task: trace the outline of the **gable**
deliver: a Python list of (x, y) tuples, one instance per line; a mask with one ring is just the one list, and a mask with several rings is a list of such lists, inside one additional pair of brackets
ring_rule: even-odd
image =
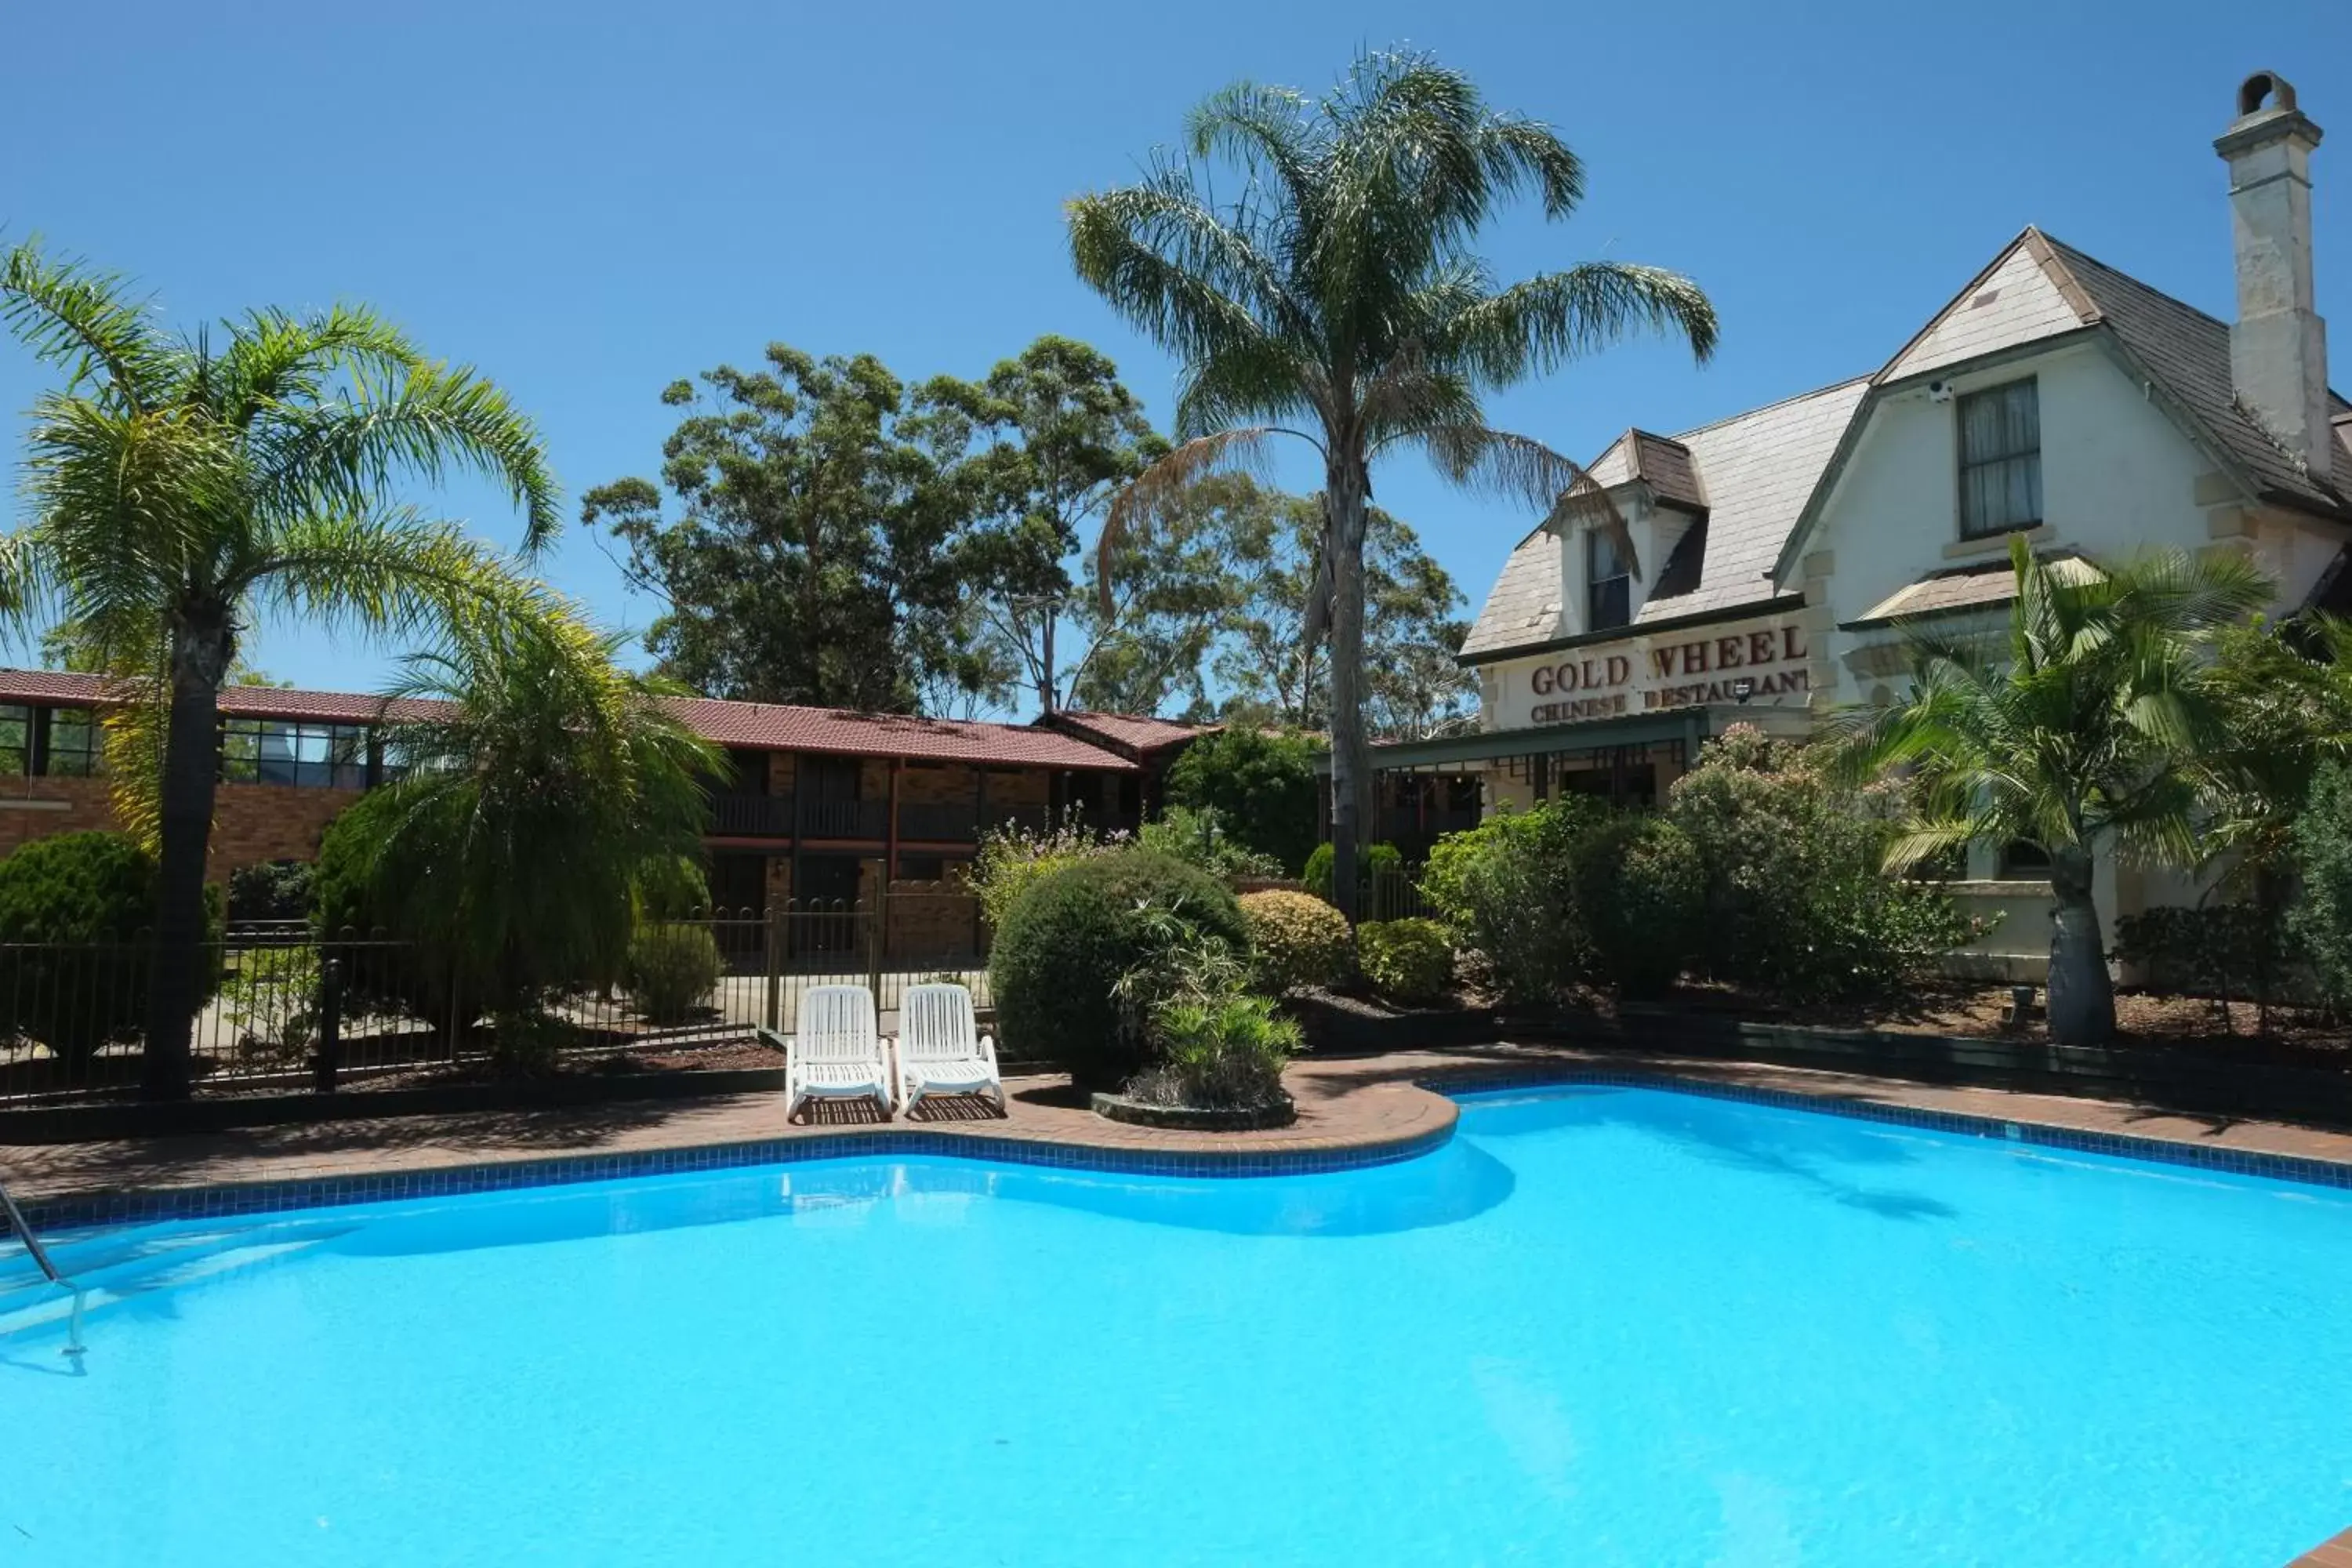
[(2013, 244), (1937, 315), (1923, 331), (1893, 358), (1875, 379), (1882, 384), (1903, 380), (2088, 325), (2097, 318), (2081, 300), (2080, 291), (2062, 287), (2063, 271), (2046, 264), (2050, 249), (2031, 231)]

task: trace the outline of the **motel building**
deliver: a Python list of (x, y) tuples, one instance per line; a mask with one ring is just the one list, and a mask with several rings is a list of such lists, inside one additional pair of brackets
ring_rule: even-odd
[[(1623, 527), (1602, 527), (1598, 509), (1532, 532), (1514, 549), (1459, 654), (1480, 679), (1483, 730), (1475, 734), (1376, 748), (1378, 826), (1411, 855), (1480, 814), (1577, 791), (1635, 807), (1656, 805), (1707, 739), (1741, 721), (1795, 740), (1837, 708), (1895, 698), (1906, 684), (1905, 622), (1957, 633), (2005, 627), (2015, 535), (2045, 558), (2118, 559), (2150, 546), (2246, 551), (2278, 584), (2273, 615), (2352, 607), (2352, 405), (2327, 389), (2324, 326), (2315, 309), (2309, 160), (2322, 135), (2279, 76), (2248, 78), (2219, 141), (2235, 258), (2237, 315), (2221, 321), (2032, 226), (2012, 239), (1874, 371), (1672, 436), (1630, 427), (1590, 465)], [(2047, 886), (2030, 853), (1980, 844), (1957, 891), (1973, 912), (2003, 916), (1978, 955), (1985, 971), (2037, 978), (2048, 942)], [(2179, 878), (2106, 862), (2095, 889), (2105, 919), (2196, 896)], [(2199, 220), (2223, 236), (2219, 201)]]

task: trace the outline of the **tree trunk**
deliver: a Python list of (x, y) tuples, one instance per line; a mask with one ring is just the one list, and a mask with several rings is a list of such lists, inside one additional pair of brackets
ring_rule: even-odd
[(1358, 872), (1363, 802), (1370, 784), (1370, 765), (1363, 724), (1361, 665), (1364, 601), (1362, 551), (1367, 520), (1363, 467), (1339, 445), (1327, 471), (1325, 550), (1330, 568), (1331, 595), (1328, 627), (1330, 680), (1332, 895), (1337, 907), (1352, 923), (1360, 917)]
[(204, 907), (205, 878), (216, 787), (218, 762), (217, 699), (233, 651), (233, 636), (225, 614), (207, 624), (184, 625), (175, 629), (172, 656), (170, 700), (160, 800), (160, 870), (143, 1059), (144, 1089), (152, 1099), (185, 1099), (191, 1091), (192, 1025), (201, 1000), (200, 979), (205, 961)]
[(2053, 1041), (2064, 1046), (2094, 1046), (2106, 1044), (2115, 1027), (2115, 1003), (2092, 884), (2093, 858), (2086, 849), (2058, 849), (2052, 856), (2051, 883), (2054, 904), (2047, 988), (2048, 1017)]

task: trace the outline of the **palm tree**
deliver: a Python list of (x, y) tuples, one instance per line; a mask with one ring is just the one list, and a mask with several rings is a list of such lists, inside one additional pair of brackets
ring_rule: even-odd
[(353, 884), (322, 917), (328, 923), (380, 924), (416, 942), (438, 973), (453, 975), (468, 1006), (492, 1015), (502, 1057), (527, 1058), (542, 1006), (567, 990), (609, 982), (618, 974), (641, 902), (699, 903), (701, 837), (709, 810), (703, 783), (716, 773), (719, 755), (661, 702), (684, 689), (626, 672), (614, 662), (622, 637), (593, 633), (564, 606), (545, 599), (530, 614), (463, 623), (437, 649), (412, 656), (393, 698), (432, 700), (432, 717), (387, 726), (387, 746), (398, 754), (402, 776), (372, 793), (330, 831), (346, 842), (322, 857), (322, 879)]
[(2115, 1011), (2093, 881), (2095, 855), (2106, 848), (2182, 868), (2200, 862), (2201, 757), (2226, 742), (2225, 716), (2210, 665), (2210, 643), (2222, 629), (2242, 623), (2269, 600), (2273, 584), (2242, 553), (2164, 551), (2104, 570), (2078, 559), (2038, 561), (2021, 537), (2011, 542), (2014, 592), (2005, 647), (1909, 630), (1914, 687), (1900, 701), (1845, 716), (1834, 729), (1853, 773), (1907, 769), (1917, 794), (1912, 818), (1889, 846), (1888, 868), (1897, 872), (1973, 842), (2029, 844), (2048, 857), (2053, 909), (2047, 992), (2051, 1036), (2061, 1044), (2101, 1044), (2114, 1033)]
[[(1370, 777), (1362, 712), (1363, 552), (1372, 461), (1398, 448), (1419, 447), (1450, 480), (1525, 499), (1559, 524), (1591, 489), (1577, 466), (1538, 443), (1486, 426), (1481, 397), (1644, 328), (1682, 336), (1703, 361), (1717, 341), (1715, 311), (1694, 283), (1667, 270), (1618, 262), (1591, 262), (1498, 288), (1472, 247), (1480, 227), (1505, 199), (1531, 191), (1549, 220), (1567, 217), (1584, 194), (1583, 166), (1548, 125), (1488, 110), (1472, 82), (1421, 54), (1366, 53), (1319, 102), (1291, 90), (1240, 82), (1205, 100), (1188, 119), (1184, 156), (1159, 155), (1141, 184), (1074, 199), (1067, 219), (1076, 273), (1183, 364), (1174, 450), (1124, 491), (1107, 517), (1101, 550), (1194, 477), (1221, 467), (1258, 465), (1276, 435), (1306, 439), (1323, 459), (1322, 533), (1310, 640), (1328, 634), (1331, 659), (1334, 889), (1351, 902), (1360, 814)], [(1217, 205), (1210, 187), (1212, 159), (1237, 163), (1244, 181), (1230, 205)]]
[(203, 890), (218, 764), (217, 699), (245, 631), (260, 613), (300, 615), (372, 633), (401, 634), (496, 608), (515, 592), (508, 567), (451, 523), (427, 521), (391, 499), (395, 479), (469, 468), (500, 483), (525, 515), (524, 547), (535, 550), (555, 528), (557, 498), (537, 432), (496, 387), (471, 372), (430, 363), (403, 334), (367, 310), (341, 308), (305, 316), (261, 310), (187, 337), (166, 332), (120, 277), (51, 259), (29, 242), (0, 256), (0, 318), (38, 359), (64, 370), (66, 381), (34, 405), (25, 467), (28, 520), (0, 541), (0, 616), (23, 627), (52, 620), (155, 712), (160, 769), (119, 787), (152, 795), (161, 870), (144, 1075), (149, 1093), (180, 1097), (190, 1086), (189, 1038), (198, 986)]

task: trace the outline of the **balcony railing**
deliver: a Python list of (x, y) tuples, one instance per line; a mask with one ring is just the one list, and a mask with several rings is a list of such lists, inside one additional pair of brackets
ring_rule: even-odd
[(710, 797), (710, 833), (722, 836), (765, 837), (789, 837), (793, 831), (793, 796), (721, 794)]
[[(791, 795), (717, 794), (710, 796), (710, 833), (717, 836), (815, 839), (885, 840), (890, 836), (888, 801), (805, 801)], [(1032, 833), (1047, 827), (1051, 815), (1042, 806), (992, 805), (983, 808), (970, 803), (902, 803), (898, 809), (898, 837), (905, 842), (970, 844), (1002, 826), (1012, 826)], [(1135, 832), (1137, 820), (1129, 814), (1082, 814), (1086, 827), (1096, 833)]]
[(805, 838), (881, 840), (888, 834), (889, 806), (887, 801), (801, 801), (797, 816), (797, 836)]

